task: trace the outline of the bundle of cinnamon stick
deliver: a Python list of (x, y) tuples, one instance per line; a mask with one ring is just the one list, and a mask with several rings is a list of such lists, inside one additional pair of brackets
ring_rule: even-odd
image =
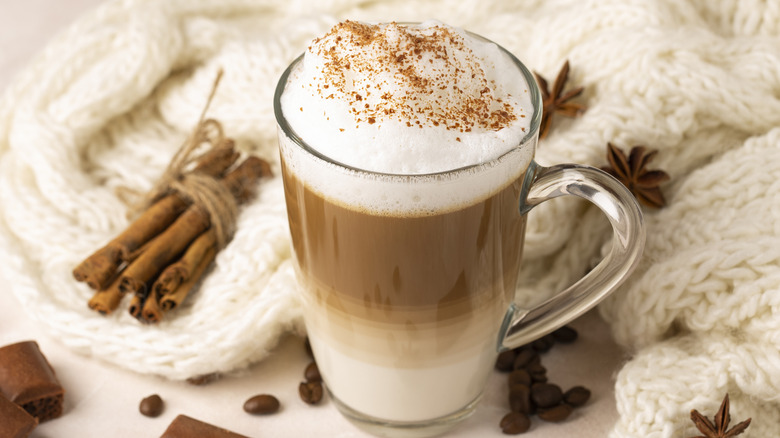
[[(87, 258), (74, 269), (73, 274), (76, 281), (85, 282), (96, 291), (87, 304), (90, 308), (104, 314), (109, 314), (116, 310), (125, 295), (132, 295), (129, 307), (130, 313), (141, 321), (151, 323), (159, 322), (165, 313), (179, 306), (190, 293), (232, 235), (237, 206), (252, 198), (258, 180), (272, 175), (269, 163), (255, 156), (249, 156), (238, 164), (240, 154), (235, 150), (233, 139), (223, 137), (221, 124), (213, 119), (203, 120), (208, 103), (192, 135), (174, 158), (165, 175), (168, 179), (158, 186), (143, 212), (119, 235)], [(190, 160), (189, 155), (204, 143), (209, 143), (209, 150)], [(220, 71), (208, 100), (210, 104), (221, 75)], [(217, 136), (208, 135), (216, 130)]]
[[(132, 315), (146, 322), (158, 322), (166, 312), (178, 306), (186, 297), (215, 258), (218, 250), (216, 233), (211, 225), (212, 219), (206, 209), (200, 205), (188, 202), (178, 193), (174, 192), (164, 196), (154, 202), (118, 236), (86, 259), (73, 270), (76, 281), (84, 282), (97, 291), (88, 302), (90, 308), (104, 314), (109, 314), (116, 309), (124, 295), (132, 294), (129, 310)], [(191, 174), (212, 178), (223, 185), (239, 205), (251, 198), (256, 180), (271, 175), (269, 163), (252, 155), (229, 171), (239, 156), (229, 138), (220, 145), (202, 156)]]

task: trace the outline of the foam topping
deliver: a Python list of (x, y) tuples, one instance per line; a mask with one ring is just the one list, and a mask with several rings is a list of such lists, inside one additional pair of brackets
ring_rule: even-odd
[(296, 133), (313, 148), (334, 160), (361, 169), (387, 173), (422, 174), (454, 169), (491, 160), (519, 144), (530, 124), (532, 106), (526, 85), (514, 62), (494, 44), (477, 39), (461, 30), (436, 22), (427, 22), (417, 26), (407, 26), (391, 23), (377, 25), (347, 21), (335, 26), (324, 36), (313, 41), (301, 62), (291, 74), (281, 101), (285, 116)]

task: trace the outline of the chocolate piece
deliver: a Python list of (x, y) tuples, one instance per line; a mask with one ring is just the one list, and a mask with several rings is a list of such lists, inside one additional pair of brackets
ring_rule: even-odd
[(18, 405), (12, 402), (2, 395), (0, 395), (0, 438), (24, 438), (28, 437), (31, 431), (37, 426), (38, 422), (36, 418), (32, 416)]
[(60, 416), (63, 410), (64, 390), (57, 379), (54, 370), (41, 352), (38, 345), (35, 341), (25, 341), (0, 348), (0, 392), (11, 401), (19, 405), (31, 415), (37, 418), (40, 423)]
[(184, 415), (178, 415), (171, 423), (160, 438), (190, 438), (194, 437), (201, 438), (250, 438), (243, 435), (238, 434), (214, 425), (200, 421)]

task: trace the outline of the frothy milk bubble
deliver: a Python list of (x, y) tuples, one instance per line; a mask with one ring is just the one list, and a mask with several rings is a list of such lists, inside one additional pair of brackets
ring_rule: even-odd
[[(533, 109), (527, 84), (514, 61), (495, 44), (473, 37), (464, 31), (436, 21), (429, 21), (418, 25), (374, 24), (346, 21), (337, 25), (324, 36), (313, 41), (301, 61), (291, 71), (280, 103), (285, 118), (297, 135), (311, 147), (332, 160), (356, 168), (380, 173), (418, 175), (447, 171), (494, 160), (519, 145), (530, 127)], [(530, 161), (531, 150), (522, 160), (494, 173), (494, 179), (483, 175), (458, 188), (449, 187), (448, 192), (430, 193), (417, 180), (412, 187), (373, 187), (370, 182), (359, 191), (340, 192), (341, 183), (332, 173), (321, 181), (311, 172), (320, 173), (305, 163), (305, 157), (294, 157), (287, 163), (297, 173), (303, 175), (312, 188), (329, 197), (341, 198), (364, 208), (386, 212), (400, 208), (408, 213), (419, 205), (436, 210), (445, 205), (453, 206), (464, 202), (464, 197), (487, 196), (497, 178), (508, 182), (507, 172), (525, 170), (522, 161)], [(344, 190), (355, 185), (344, 180)], [(377, 199), (389, 193), (392, 199)]]
[(348, 21), (335, 26), (328, 34), (313, 41), (299, 66), (291, 75), (281, 102), (286, 117), (301, 138), (322, 154), (342, 163), (362, 169), (386, 173), (419, 174), (445, 171), (491, 160), (517, 145), (530, 125), (532, 107), (527, 87), (514, 62), (494, 44), (476, 39), (463, 31), (438, 22), (427, 22), (417, 26), (404, 26), (394, 23), (374, 25)]

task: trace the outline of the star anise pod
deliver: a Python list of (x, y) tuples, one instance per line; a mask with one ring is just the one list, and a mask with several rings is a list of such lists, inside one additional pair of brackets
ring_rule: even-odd
[(570, 102), (568, 101), (578, 96), (583, 92), (584, 88), (580, 87), (571, 90), (564, 94), (562, 93), (568, 79), (569, 69), (568, 59), (564, 64), (557, 76), (551, 91), (547, 82), (542, 76), (535, 72), (534, 73), (542, 94), (543, 100), (543, 110), (539, 138), (542, 139), (546, 137), (550, 128), (553, 114), (558, 113), (570, 117), (576, 117), (585, 111), (586, 107), (581, 104)]
[(634, 195), (640, 203), (649, 207), (660, 208), (665, 206), (666, 202), (659, 186), (670, 179), (669, 175), (661, 170), (647, 170), (647, 165), (658, 152), (655, 150), (649, 150), (643, 146), (634, 146), (627, 157), (623, 151), (612, 144), (608, 142), (607, 157), (610, 166), (601, 168), (623, 183)]
[(730, 406), (728, 393), (726, 394), (720, 407), (714, 418), (714, 424), (708, 418), (704, 416), (695, 409), (691, 411), (691, 419), (697, 428), (703, 435), (692, 438), (731, 438), (743, 433), (751, 423), (752, 417), (738, 424), (729, 430), (728, 426), (730, 422)]

